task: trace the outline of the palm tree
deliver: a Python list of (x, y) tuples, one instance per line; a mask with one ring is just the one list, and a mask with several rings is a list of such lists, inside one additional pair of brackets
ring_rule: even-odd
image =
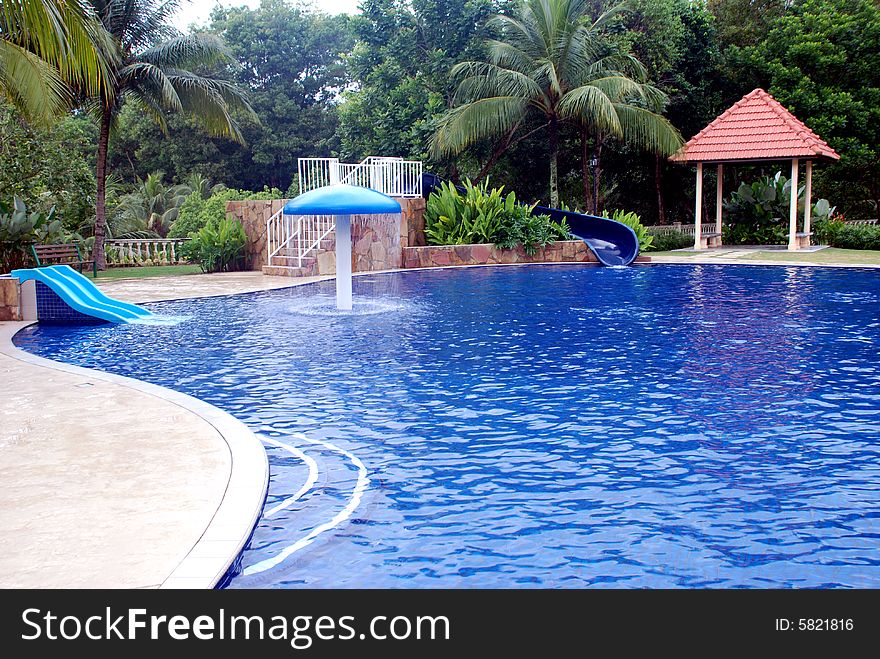
[(177, 218), (180, 207), (192, 191), (185, 185), (176, 185), (166, 186), (163, 180), (164, 176), (163, 172), (155, 172), (147, 175), (146, 179), (139, 180), (135, 190), (121, 197), (115, 220), (124, 226), (140, 226), (162, 238), (166, 236), (171, 225)]
[(107, 174), (108, 145), (116, 120), (124, 102), (135, 102), (165, 130), (167, 126), (165, 118), (167, 112), (183, 112), (197, 119), (212, 134), (243, 142), (243, 137), (233, 113), (238, 111), (256, 118), (242, 91), (231, 82), (193, 71), (230, 63), (233, 59), (218, 36), (207, 34), (182, 35), (167, 22), (179, 7), (179, 0), (89, 0), (99, 20), (115, 42), (120, 58), (114, 73), (113, 93), (90, 98), (88, 102), (100, 121), (96, 173), (97, 183), (94, 257), (100, 269), (106, 267), (103, 246), (106, 229), (105, 185)]
[(114, 50), (106, 32), (95, 18), (91, 7), (82, 0), (8, 0), (0, 3), (0, 91), (32, 122), (47, 125), (69, 108), (74, 99), (68, 81), (94, 95), (110, 95)]
[(187, 177), (183, 185), (186, 186), (191, 194), (196, 194), (203, 199), (207, 199), (213, 194), (227, 188), (223, 183), (212, 184), (210, 179), (197, 172), (192, 172)]
[[(489, 23), (500, 34), (500, 39), (487, 41), (487, 61), (467, 61), (454, 66), (451, 73), (460, 80), (454, 99), (456, 105), (441, 118), (431, 146), (438, 155), (453, 155), (478, 142), (495, 140), (493, 152), (477, 177), (481, 179), (507, 149), (540, 130), (547, 129), (550, 155), (550, 204), (558, 207), (558, 153), (561, 127), (566, 124), (578, 125), (586, 136), (615, 136), (643, 149), (666, 154), (674, 153), (684, 142), (677, 130), (655, 110), (665, 104), (665, 94), (646, 82), (645, 68), (633, 56), (608, 53), (602, 41), (601, 31), (621, 10), (621, 6), (613, 7), (592, 23), (587, 19), (593, 3), (588, 0), (521, 0), (516, 16), (496, 15)], [(539, 127), (526, 131), (535, 121)]]

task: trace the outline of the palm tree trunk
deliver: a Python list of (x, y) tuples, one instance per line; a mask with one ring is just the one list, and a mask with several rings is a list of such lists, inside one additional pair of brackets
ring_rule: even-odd
[(550, 150), (550, 206), (553, 208), (559, 208), (558, 171), (558, 126), (555, 119), (551, 119), (549, 126)]
[(599, 215), (601, 206), (604, 204), (600, 194), (600, 188), (602, 169), (601, 164), (602, 141), (598, 137), (593, 153), (596, 164), (594, 170), (594, 181), (593, 208), (592, 213), (595, 215)]
[(657, 223), (661, 225), (666, 225), (665, 208), (662, 189), (662, 171), (661, 158), (659, 155), (655, 155), (655, 188), (657, 201), (658, 217)]
[(589, 135), (586, 127), (581, 127), (581, 143), (582, 151), (581, 155), (582, 175), (582, 181), (585, 201), (584, 210), (587, 211), (592, 207), (592, 189), (591, 185), (589, 163), (590, 159), (589, 148)]
[(94, 243), (92, 255), (98, 270), (106, 270), (104, 244), (106, 233), (106, 186), (108, 151), (110, 125), (111, 119), (111, 109), (105, 105), (102, 111), (98, 146), (96, 170), (97, 185), (96, 200), (96, 219), (94, 229)]

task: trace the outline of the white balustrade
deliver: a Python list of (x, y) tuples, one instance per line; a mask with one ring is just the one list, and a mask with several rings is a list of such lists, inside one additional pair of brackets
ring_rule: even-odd
[(105, 253), (108, 264), (113, 266), (150, 264), (155, 265), (171, 265), (183, 262), (183, 257), (179, 248), (189, 239), (171, 239), (148, 238), (144, 239), (113, 239), (105, 241)]

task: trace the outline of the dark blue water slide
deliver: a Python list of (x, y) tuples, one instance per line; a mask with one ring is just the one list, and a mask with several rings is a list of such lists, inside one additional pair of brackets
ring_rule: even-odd
[(604, 266), (629, 266), (639, 254), (639, 241), (634, 231), (624, 224), (607, 218), (539, 206), (535, 206), (532, 212), (535, 215), (548, 215), (556, 222), (566, 221), (571, 234), (585, 242)]
[[(629, 266), (639, 254), (639, 244), (637, 236), (631, 228), (619, 222), (606, 218), (536, 205), (531, 212), (535, 215), (549, 215), (551, 219), (557, 222), (566, 221), (572, 235), (584, 241), (602, 264), (608, 266)], [(422, 180), (423, 194), (425, 198), (444, 181), (438, 175), (425, 173)], [(456, 186), (460, 192), (464, 192), (464, 188)]]

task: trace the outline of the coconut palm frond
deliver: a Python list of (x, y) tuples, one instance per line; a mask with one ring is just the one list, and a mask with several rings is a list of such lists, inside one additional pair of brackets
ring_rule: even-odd
[(646, 109), (627, 104), (615, 104), (615, 108), (619, 121), (622, 138), (628, 143), (648, 151), (665, 156), (671, 155), (680, 149), (684, 142), (680, 132), (663, 116)]
[(442, 118), (432, 143), (432, 149), (439, 154), (456, 154), (471, 145), (485, 139), (498, 137), (508, 131), (523, 119), (528, 107), (528, 102), (522, 98), (512, 97), (493, 97), (482, 99), (454, 108)]
[(28, 118), (40, 125), (49, 125), (67, 108), (72, 100), (71, 90), (65, 83), (58, 71), (33, 53), (11, 42), (0, 40), (0, 88), (11, 102)]

